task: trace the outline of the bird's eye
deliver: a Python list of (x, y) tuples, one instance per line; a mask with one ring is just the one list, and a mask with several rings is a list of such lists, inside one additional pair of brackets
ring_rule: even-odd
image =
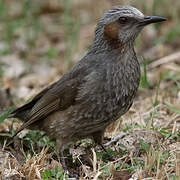
[(119, 20), (120, 23), (123, 24), (127, 23), (128, 19), (127, 17), (120, 17)]

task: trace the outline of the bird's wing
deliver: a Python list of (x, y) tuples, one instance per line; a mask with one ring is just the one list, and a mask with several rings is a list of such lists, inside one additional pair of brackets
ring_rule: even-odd
[(43, 95), (50, 89), (55, 85), (55, 83), (47, 87), (35, 96), (31, 101), (26, 104), (22, 106), (17, 108), (13, 111), (11, 113), (8, 117), (9, 118), (15, 117), (16, 118), (20, 118), (20, 119), (25, 121), (28, 117), (27, 116), (27, 111), (29, 112), (39, 99), (42, 98)]
[[(40, 93), (42, 95), (40, 98), (34, 105), (28, 114), (28, 118), (16, 133), (14, 136), (15, 136), (22, 130), (35, 122), (44, 118), (51, 113), (58, 110), (63, 110), (67, 108), (72, 105), (75, 101), (75, 99), (78, 89), (80, 82), (78, 78), (77, 78), (66, 81), (65, 81), (61, 84), (55, 84), (54, 87), (50, 88), (46, 91), (44, 91), (44, 94)], [(37, 97), (40, 96), (38, 93)], [(28, 106), (28, 104), (24, 105), (27, 106)], [(21, 107), (22, 109), (24, 108), (22, 107)], [(15, 110), (18, 111), (18, 110), (19, 109)]]
[(64, 83), (57, 84), (51, 89), (46, 92), (42, 97), (33, 107), (30, 113), (29, 114), (29, 118), (32, 119), (37, 119), (42, 118), (52, 112), (56, 110), (63, 110), (67, 108), (74, 103), (75, 99), (80, 83), (80, 79), (78, 77), (73, 79), (62, 82)]
[[(18, 131), (14, 136), (15, 136), (22, 130), (35, 122), (44, 118), (51, 113), (60, 110), (60, 111), (64, 110), (75, 103), (76, 96), (85, 76), (86, 76), (88, 72), (87, 69), (89, 69), (85, 66), (87, 65), (81, 64), (81, 66), (77, 66), (73, 69), (69, 73), (65, 75), (58, 81), (53, 84), (42, 91), (32, 99), (32, 101), (17, 109), (13, 112), (11, 117), (17, 117), (23, 120), (24, 120), (24, 124), (22, 125)], [(27, 117), (23, 119), (22, 115), (27, 116)]]

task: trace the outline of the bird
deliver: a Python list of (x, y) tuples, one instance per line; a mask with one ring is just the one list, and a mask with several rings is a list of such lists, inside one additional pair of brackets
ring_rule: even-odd
[(158, 16), (146, 16), (136, 8), (128, 5), (119, 5), (107, 10), (97, 24), (95, 31), (95, 36), (92, 45), (86, 55), (56, 82), (47, 87), (39, 93), (28, 103), (14, 110), (9, 117), (17, 118), (23, 121), (23, 124), (14, 136), (15, 136), (22, 130), (26, 128), (44, 131), (52, 140), (56, 140), (56, 147), (63, 157), (64, 148), (72, 141), (76, 141), (85, 138), (92, 138), (96, 144), (102, 144), (103, 137), (106, 127), (118, 119), (129, 110), (135, 97), (140, 81), (140, 66), (134, 48), (134, 42), (137, 36), (146, 25), (163, 21), (166, 21), (166, 18)]

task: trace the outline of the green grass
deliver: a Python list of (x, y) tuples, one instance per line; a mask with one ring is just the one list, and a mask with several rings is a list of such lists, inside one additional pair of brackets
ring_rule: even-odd
[(72, 4), (71, 0), (66, 0), (65, 2), (64, 0), (65, 8), (64, 17), (64, 21), (65, 41), (66, 48), (65, 55), (65, 59), (67, 60), (68, 66), (71, 65), (72, 59), (72, 53), (76, 51), (77, 46), (77, 42), (80, 29), (80, 20), (79, 20), (72, 16), (71, 11), (72, 13), (72, 7), (71, 2)]
[[(24, 146), (25, 144), (26, 148), (28, 148), (30, 153), (32, 154), (34, 149), (37, 149), (37, 147), (44, 148), (42, 147), (47, 147), (48, 145), (49, 149), (49, 152), (53, 152), (55, 151), (55, 147), (56, 143), (53, 141), (49, 139), (49, 137), (44, 135), (44, 132), (36, 130), (31, 130), (33, 131), (29, 131), (24, 138)], [(33, 149), (32, 148), (33, 146)]]
[(45, 180), (63, 180), (67, 178), (68, 178), (68, 177), (67, 173), (65, 176), (64, 173), (63, 169), (58, 166), (54, 169), (48, 169), (44, 170), (41, 174), (42, 179)]
[(54, 59), (58, 57), (58, 50), (52, 47), (53, 48), (49, 48), (46, 54), (49, 59)]
[(159, 97), (160, 88), (160, 84), (163, 78), (162, 74), (160, 74), (158, 82), (156, 87), (156, 91), (155, 98), (153, 104), (154, 107), (158, 105), (159, 104), (158, 95)]
[(8, 116), (13, 110), (15, 108), (12, 107), (10, 108), (6, 111), (6, 112), (1, 115), (0, 116), (0, 123), (2, 123)]
[(180, 109), (178, 109), (172, 106), (165, 103), (166, 107), (174, 112), (178, 114), (180, 114)]
[(19, 15), (18, 17), (13, 16), (8, 14), (10, 11), (12, 7), (8, 7), (8, 3), (4, 0), (0, 0), (0, 24), (2, 28), (1, 31), (1, 35), (0, 40), (4, 41), (9, 45), (8, 49), (4, 50), (5, 51), (0, 53), (9, 54), (12, 50), (12, 42), (17, 39), (19, 35), (17, 34), (18, 30), (22, 30), (23, 28), (23, 34), (27, 43), (29, 47), (28, 51), (29, 50), (34, 47), (34, 46), (39, 34), (42, 30), (42, 24), (40, 20), (40, 17), (36, 15), (39, 11), (39, 7), (37, 4), (31, 3), (31, 1), (26, 0), (22, 0), (21, 2), (22, 10)]
[(142, 88), (149, 88), (147, 89), (152, 88), (152, 84), (148, 81), (147, 72), (147, 64), (151, 61), (149, 60), (148, 60), (143, 57), (142, 56), (143, 61), (141, 65), (142, 69), (143, 69), (142, 72), (141, 76), (140, 83), (139, 87)]
[(3, 76), (7, 66), (5, 63), (0, 62), (0, 82), (2, 77)]

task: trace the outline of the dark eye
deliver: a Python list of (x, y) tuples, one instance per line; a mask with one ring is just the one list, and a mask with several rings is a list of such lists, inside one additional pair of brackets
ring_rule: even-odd
[(127, 17), (120, 17), (119, 20), (120, 23), (123, 24), (127, 23), (128, 19)]

